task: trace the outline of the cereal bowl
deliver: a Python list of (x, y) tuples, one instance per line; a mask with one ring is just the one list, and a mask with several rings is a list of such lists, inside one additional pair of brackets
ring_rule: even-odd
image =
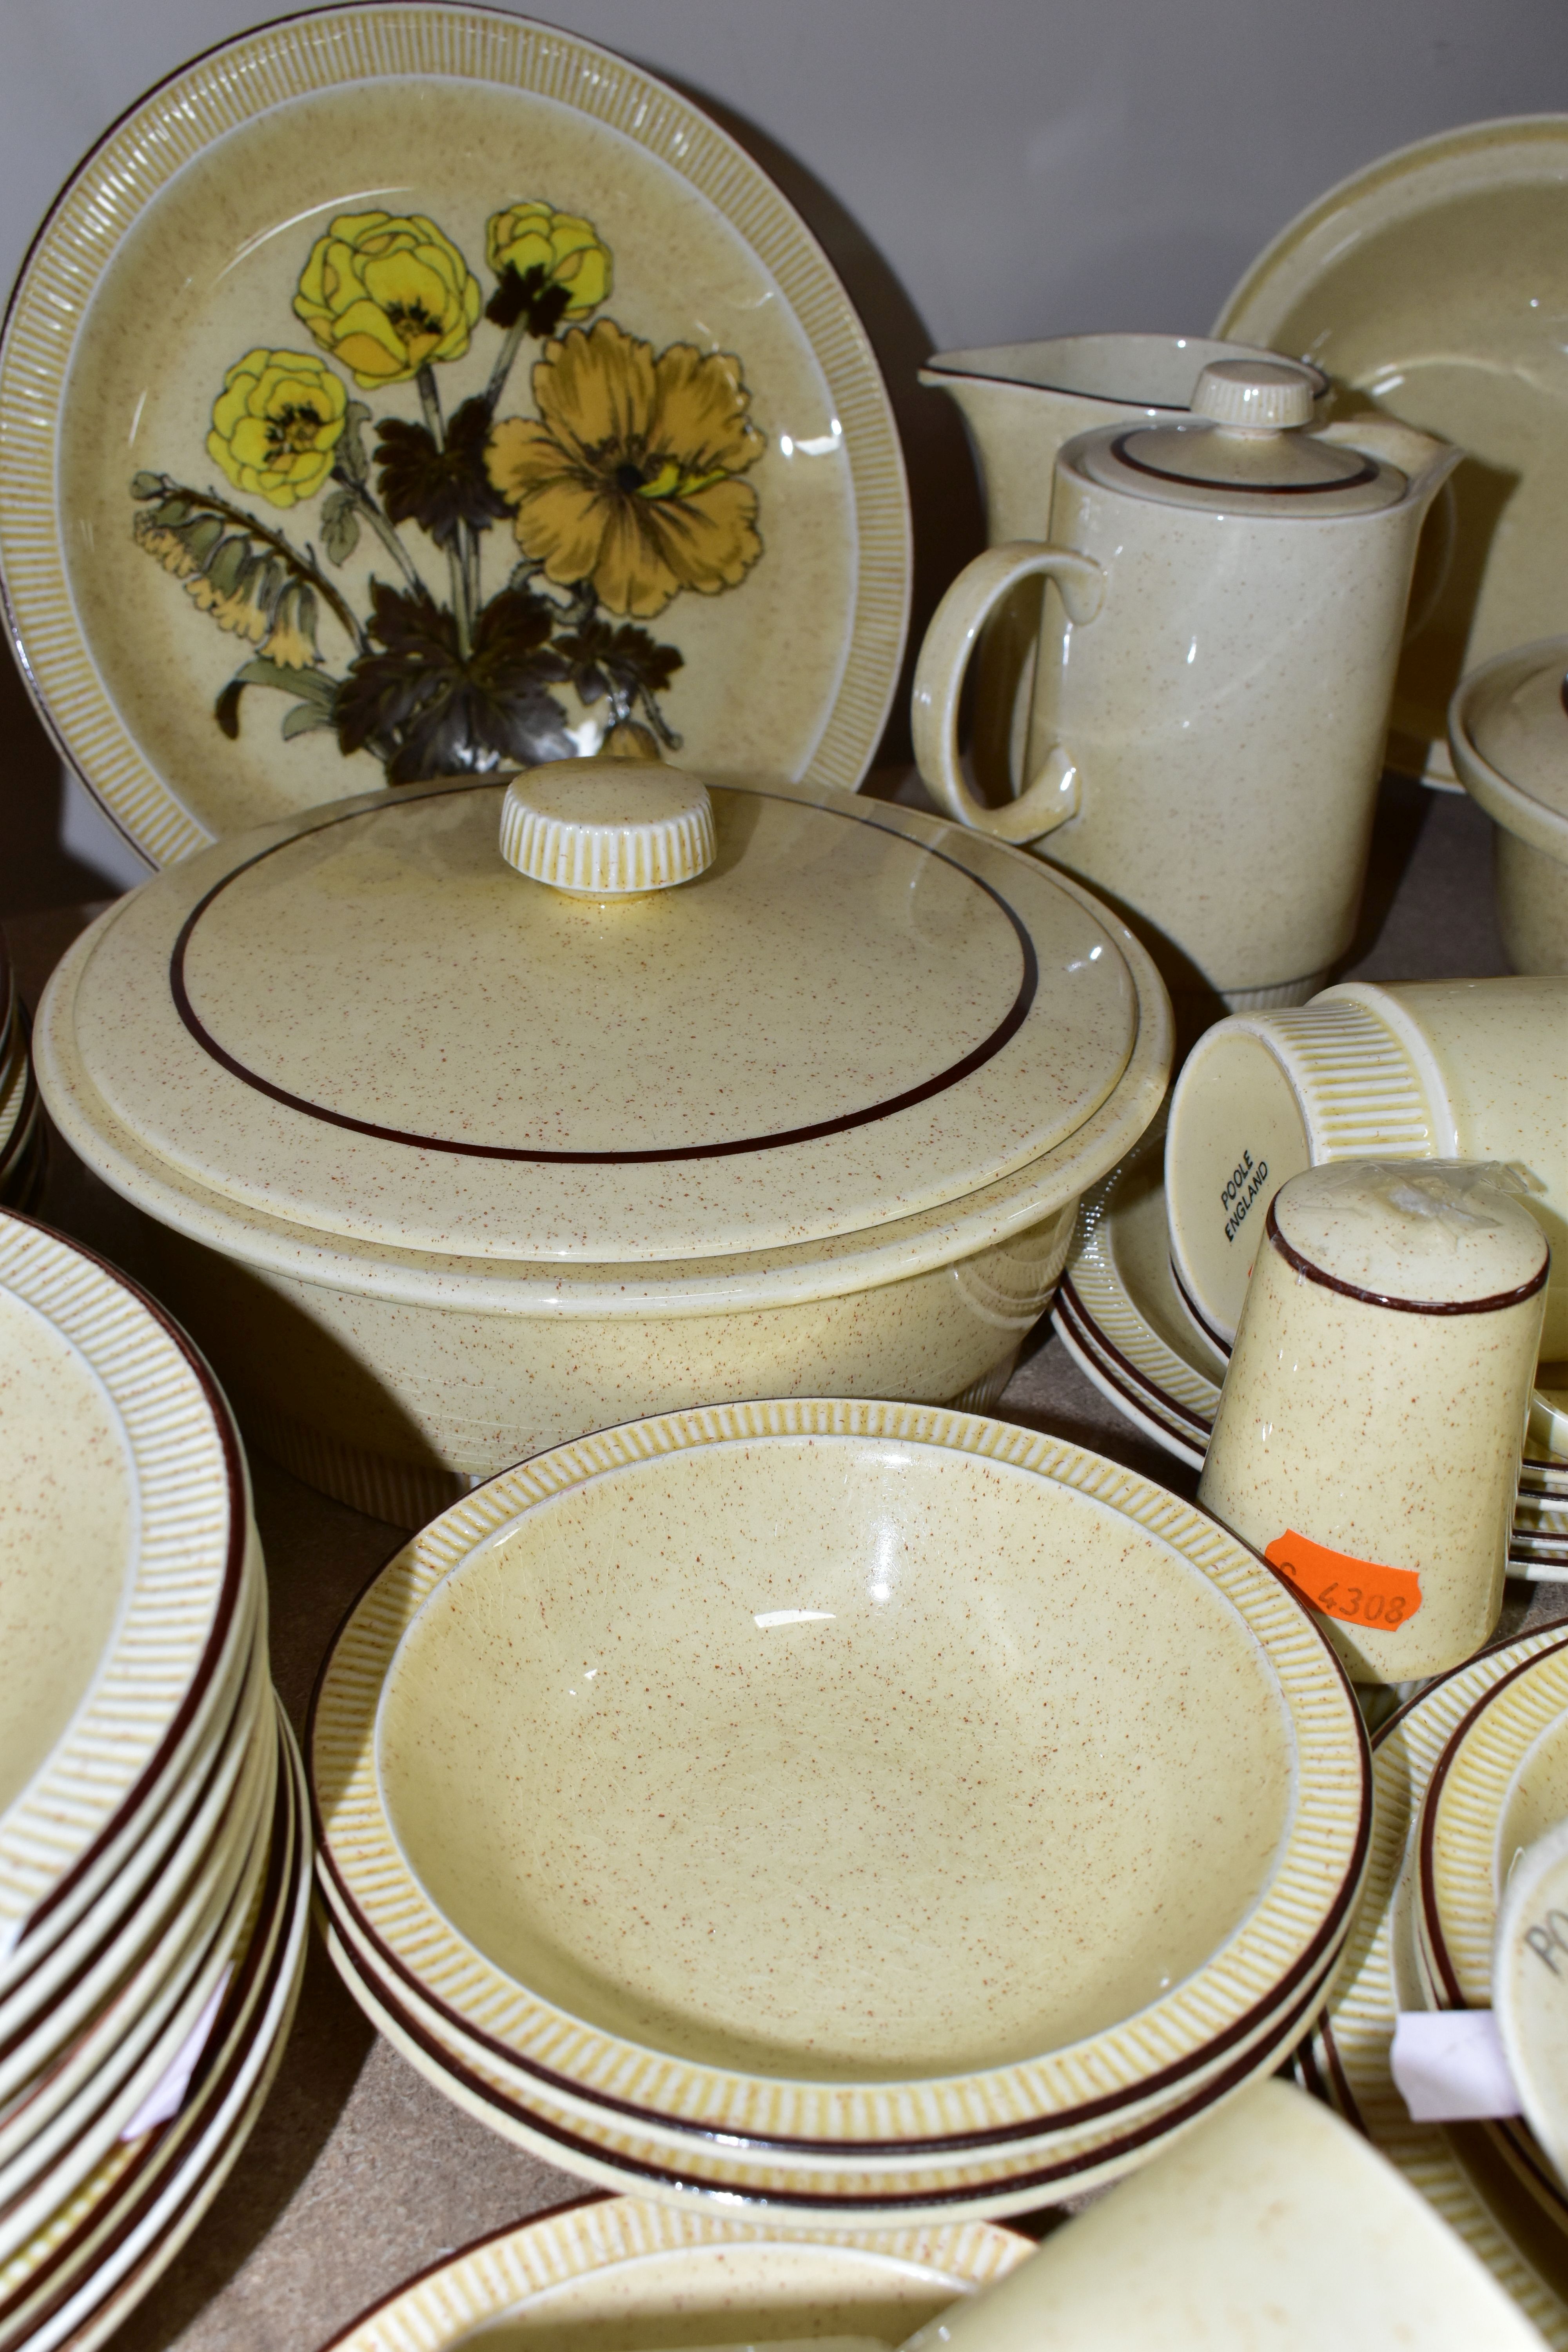
[(806, 1401), (668, 1415), (555, 1449), (458, 1504), (384, 1571), (349, 1620), (322, 1673), (310, 1744), (324, 1880), (426, 2000), (552, 2084), (632, 2116), (770, 2143), (899, 2150), (1034, 2138), (1147, 2100), (1242, 2041), (1328, 1954), (1353, 1901), (1364, 1845), (1365, 1754), (1353, 1704), (1327, 1651), (1281, 1582), (1198, 1511), (1078, 1447), (964, 1414), (871, 1402)]

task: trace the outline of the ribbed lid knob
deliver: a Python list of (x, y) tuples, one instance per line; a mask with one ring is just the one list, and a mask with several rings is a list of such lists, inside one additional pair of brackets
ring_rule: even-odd
[(519, 872), (564, 893), (598, 898), (645, 893), (668, 888), (700, 875), (714, 859), (716, 840), (710, 796), (701, 782), (657, 761), (616, 759), (570, 761), (542, 765), (511, 781), (504, 795), (500, 824), (500, 853)]
[(1227, 426), (1277, 431), (1301, 426), (1312, 421), (1313, 386), (1305, 371), (1286, 362), (1232, 360), (1206, 364), (1199, 374), (1191, 401), (1192, 412)]

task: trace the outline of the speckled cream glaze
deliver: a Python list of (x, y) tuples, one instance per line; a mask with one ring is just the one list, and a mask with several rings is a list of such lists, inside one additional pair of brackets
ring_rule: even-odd
[[(1196, 2066), (1327, 1951), (1359, 1869), (1362, 1742), (1342, 1684), (1292, 1596), (1191, 1507), (1075, 1448), (973, 1417), (882, 1404), (805, 1401), (668, 1417), (557, 1449), (483, 1488), (420, 1537), (360, 1605), (323, 1671), (310, 1740), (324, 1875), (430, 2000), (557, 2080), (685, 2126), (843, 2146), (1041, 2131), (1112, 2111)], [(555, 1655), (556, 1633), (567, 1642), (555, 1753), (486, 1774), (453, 1837), (467, 1855), (441, 1897), (463, 1911), (468, 1932), (454, 1932), (393, 1834), (389, 1795), (421, 1871), (443, 1870), (422, 1827), (418, 1745), (445, 1785), (482, 1718), (503, 1745), (524, 1733), (505, 1692)], [(579, 1834), (552, 1790), (606, 1737), (590, 1875), (618, 1886), (615, 1906), (570, 1905), (552, 1936), (528, 1945), (527, 1888), (482, 1860), (510, 1810), (538, 1804), (540, 1900), (554, 1904), (543, 1845)], [(485, 1598), (516, 1545), (597, 1516), (597, 1481), (616, 1540), (596, 1549), (642, 1597), (641, 1617), (585, 1562), (602, 1612), (591, 1626), (540, 1554), (558, 1610)], [(386, 1794), (369, 1736), (394, 1655), (421, 1605), (461, 1563), (455, 1619), (435, 1600), (436, 1641), (466, 1644), (465, 1582), (497, 1643), (471, 1702), (421, 1709), (418, 1679), (440, 1659), (417, 1634), (394, 1678), (380, 1736)], [(984, 1857), (1006, 1848), (1052, 1917), (1038, 1932), (1057, 1958), (1019, 1979), (1013, 1927), (1003, 1976), (984, 1964), (994, 1888)], [(1104, 1829), (1137, 1928), (1122, 1937), (1115, 1903), (1037, 1837), (1056, 1814)], [(694, 1900), (690, 1918), (640, 1922), (628, 1814)], [(731, 1920), (700, 1825), (734, 1801), (727, 1871), (753, 1874), (761, 1897)], [(906, 1852), (946, 1851), (963, 1815), (975, 1829), (947, 1895), (923, 1865), (910, 1911)], [(1162, 1896), (1165, 1836), (1229, 1854), (1224, 1885), (1207, 1865)], [(1138, 1748), (1171, 1755), (1169, 1781), (1129, 1801), (1126, 1772)], [(771, 1740), (780, 1754), (727, 1790), (716, 1760)], [(534, 1991), (479, 1948), (544, 1969), (575, 2008)], [(1009, 1724), (1013, 1673), (1027, 1660), (1046, 1707)], [(1179, 1787), (1211, 1784), (1222, 1816), (1183, 1825)], [(945, 1770), (910, 1765), (910, 1738), (928, 1755), (932, 1712), (947, 1723)], [(1073, 1639), (1039, 1646), (1040, 1578)], [(710, 1477), (738, 1498), (733, 1519), (700, 1507)], [(1095, 1557), (1096, 1608), (1082, 1608), (1079, 1558)], [(762, 1709), (746, 1699), (755, 1675), (784, 1682)], [(942, 2071), (900, 2080), (887, 2066), (924, 2057)], [(669, 1934), (690, 1948), (691, 1968), (669, 1976)], [(863, 1759), (856, 1775), (825, 1772), (826, 1751)], [(711, 1716), (719, 1684), (730, 1690), (731, 1728)], [(865, 1945), (882, 1955), (863, 1970), (840, 1965)], [(799, 1895), (819, 1887), (816, 1937)], [(1102, 1569), (1128, 1609), (1107, 1612)], [(474, 1801), (501, 1809), (482, 1833)], [(879, 1731), (894, 1769), (879, 1779)]]
[[(253, 345), (313, 346), (291, 303), (315, 236), (362, 201), (429, 217), (476, 268), (483, 265), (487, 218), (525, 192), (591, 222), (614, 255), (614, 320), (638, 341), (732, 355), (765, 446), (748, 476), (758, 495), (763, 552), (735, 593), (679, 595), (660, 626), (685, 656), (667, 698), (668, 720), (696, 757), (727, 770), (857, 786), (879, 740), (900, 667), (910, 596), (910, 527), (897, 426), (865, 332), (825, 256), (785, 196), (725, 131), (677, 91), (605, 49), (499, 8), (418, 5), (324, 7), (245, 33), (184, 67), (130, 110), (73, 174), (31, 251), (0, 345), (0, 531), (10, 625), (27, 648), (26, 674), (79, 772), (149, 858), (165, 865), (229, 833), (378, 781), (367, 751), (343, 756), (327, 730), (279, 743), (276, 709), (226, 740), (213, 719), (213, 700), (235, 668), (236, 639), (201, 623), (132, 540), (131, 477), (144, 467), (206, 484), (205, 435), (227, 370)], [(439, 369), (446, 413), (485, 388), (499, 341), (484, 324)], [(385, 547), (369, 532), (328, 581), (363, 613)], [(415, 422), (422, 404), (406, 380), (371, 394), (376, 415)], [(423, 536), (403, 554), (438, 597), (444, 567)], [(501, 410), (532, 412), (528, 365), (518, 366)], [(321, 505), (269, 519), (299, 525), (297, 542), (319, 537)], [(506, 579), (505, 526), (489, 539), (488, 589)], [(349, 648), (327, 621), (327, 658)]]
[(616, 906), (567, 898), (512, 871), (497, 847), (498, 784), (353, 802), (192, 859), (118, 907), (63, 960), (39, 1013), (38, 1069), (53, 1115), (96, 1171), (169, 1230), (161, 1280), (289, 1464), (352, 1500), (381, 1509), (405, 1472), (426, 1479), (392, 1514), (414, 1524), (474, 1478), (583, 1430), (673, 1404), (782, 1392), (897, 1393), (951, 1402), (1005, 1368), (1055, 1286), (1079, 1191), (1117, 1159), (1156, 1110), (1170, 1062), (1170, 1010), (1153, 967), (1132, 936), (1086, 893), (1026, 857), (913, 814), (804, 788), (714, 788), (721, 856), (682, 887)]
[(44, 1228), (0, 1213), (0, 1963), (6, 1961), (34, 1906), (89, 1855), (162, 1748), (183, 1703), (214, 1670), (208, 1646), (234, 1603), (248, 1517), (243, 1478), (208, 1384), (173, 1332), (109, 1268)]
[(1568, 1821), (1562, 1820), (1521, 1855), (1501, 1901), (1490, 1997), (1511, 2073), (1534, 2136), (1562, 2180), (1568, 2179)]
[(328, 2352), (439, 2352), (474, 2339), (496, 2351), (557, 2343), (563, 2327), (585, 2352), (611, 2352), (640, 2330), (639, 2341), (689, 2327), (692, 2339), (764, 2343), (850, 2336), (889, 2345), (1005, 2276), (1034, 2252), (1030, 2239), (985, 2223), (931, 2224), (822, 2245), (780, 2223), (759, 2229), (626, 2197), (599, 2197), (535, 2218), (467, 2248), (400, 2289), (328, 2347)]
[[(989, 546), (1047, 539), (1055, 458), (1065, 441), (1100, 425), (1152, 422), (1186, 409), (1197, 371), (1210, 361), (1247, 355), (1247, 346), (1184, 336), (1110, 332), (937, 353), (920, 373), (921, 384), (947, 393), (963, 416), (982, 478)], [(1017, 791), (1039, 632), (1041, 585), (1030, 580), (1007, 597), (986, 625), (976, 651), (971, 758), (984, 797), (998, 803)], [(1034, 688), (1042, 714), (1054, 681), (1042, 677)]]
[(1472, 2253), (1360, 2135), (1292, 2084), (1264, 2083), (1089, 2211), (1071, 2218), (1007, 2284), (916, 2336), (909, 2352), (1252, 2352), (1264, 2344), (1289, 2352), (1332, 2345), (1338, 2352), (1378, 2352), (1417, 2344), (1433, 2352), (1542, 2352), (1534, 2328)]
[(1309, 2050), (1315, 2085), (1423, 2195), (1445, 2222), (1482, 2259), (1556, 2352), (1568, 2348), (1568, 2304), (1552, 2283), (1561, 2275), (1554, 2257), (1539, 2272), (1508, 2233), (1466, 2172), (1448, 2130), (1412, 2120), (1390, 2071), (1391, 2048), (1399, 2013), (1426, 2005), (1416, 1969), (1412, 1915), (1419, 1816), (1432, 1773), (1450, 1736), (1479, 1697), (1523, 1661), (1562, 1643), (1568, 1624), (1562, 1622), (1493, 1649), (1431, 1685), (1373, 1738), (1374, 1805), (1371, 1856), (1363, 1898), (1338, 1979)]
[[(1359, 903), (1391, 692), (1420, 522), (1455, 454), (1373, 420), (1363, 440), (1370, 457), (1400, 488), (1376, 511), (1319, 515), (1311, 504), (1219, 487), (1206, 508), (1180, 502), (1154, 477), (1100, 480), (1122, 437), (1113, 428), (1069, 441), (1057, 458), (1049, 548), (1020, 544), (977, 558), (943, 598), (919, 658), (912, 707), (917, 760), (938, 803), (967, 824), (1023, 840), (1133, 911), (1156, 940), (1173, 991), (1313, 987), (1350, 942)], [(952, 730), (958, 682), (976, 633), (994, 604), (1034, 572), (1056, 580), (1065, 606), (1048, 595), (1042, 617), (1037, 691), (1019, 802), (986, 812), (965, 788)]]
[(685, 2190), (763, 2200), (783, 2213), (797, 2202), (844, 2225), (867, 2211), (1017, 2210), (1067, 2200), (1088, 2185), (1142, 2162), (1154, 2147), (1237, 2091), (1247, 2079), (1269, 2073), (1297, 2040), (1332, 1975), (1342, 1945), (1336, 1933), (1308, 1976), (1259, 2012), (1258, 2022), (1176, 2080), (1085, 2123), (1005, 2137), (972, 2147), (908, 2142), (871, 2150), (717, 2133), (588, 2097), (514, 2062), (492, 2039), (459, 2022), (451, 2008), (436, 2002), (392, 1960), (342, 1895), (328, 1869), (321, 1874), (322, 1908), (331, 1929), (330, 1949), (352, 1992), (368, 1993), (379, 2012), (396, 2022), (413, 2063), (446, 2093), (460, 2092), (493, 2127), (542, 2149), (551, 2142), (570, 2169), (578, 2157), (619, 2170), (624, 2187), (641, 2179), (670, 2194)]
[(1436, 1770), (1425, 1807), (1417, 1873), (1421, 1933), (1434, 1958), (1443, 1998), (1482, 2008), (1489, 2005), (1499, 1908), (1511, 1871), (1526, 1849), (1568, 1815), (1568, 1647), (1560, 1646), (1526, 1664), (1485, 1696), (1450, 1740)]
[(650, 1300), (634, 1325), (614, 1316), (489, 1311), (459, 1302), (446, 1309), (324, 1286), (237, 1262), (159, 1227), (147, 1234), (162, 1292), (201, 1333), (258, 1443), (309, 1483), (399, 1525), (416, 1526), (497, 1470), (587, 1431), (701, 1399), (717, 1403), (771, 1394), (903, 1395), (917, 1402), (969, 1402), (972, 1390), (999, 1395), (1024, 1338), (1051, 1302), (1073, 1231), (1075, 1200), (1023, 1234), (952, 1265), (835, 1297), (708, 1315), (659, 1315)]
[[(605, 1474), (529, 1512), (445, 1580), (405, 1638), (378, 1711), (378, 1771), (393, 1832), (428, 1898), (502, 1971), (601, 2029), (695, 2063), (748, 2073), (849, 2080), (977, 2072), (1090, 2037), (1153, 2002), (1233, 1934), (1264, 1882), (1285, 1828), (1292, 1765), (1263, 1657), (1217, 1593), (1163, 1547), (1028, 1473), (938, 1450), (778, 1438), (697, 1448)], [(1216, 1706), (1216, 1735), (1200, 1736), (1193, 1718), (1199, 1691)], [(1138, 1598), (1109, 1613), (1107, 1591)]]
[(1321, 196), (1279, 231), (1227, 299), (1214, 328), (1293, 354), (1309, 353), (1334, 380), (1337, 407), (1407, 420), (1468, 453), (1448, 497), (1431, 515), (1413, 593), (1413, 627), (1401, 658), (1393, 711), (1394, 762), (1411, 772), (1447, 778), (1444, 712), (1462, 670), (1568, 621), (1559, 524), (1568, 478), (1555, 277), (1568, 220), (1568, 126), (1562, 112), (1461, 125), (1381, 157)]
[(1110, 917), (1064, 890), (1037, 863), (915, 815), (842, 795), (714, 787), (716, 864), (681, 887), (615, 901), (570, 897), (515, 873), (499, 848), (502, 786), (488, 781), (331, 804), (298, 825), (238, 836), (142, 887), (100, 931), (75, 992), (74, 1036), (110, 1119), (156, 1148), (171, 1167), (235, 1205), (379, 1248), (529, 1261), (542, 1267), (683, 1260), (814, 1244), (956, 1200), (1039, 1159), (1079, 1130), (1121, 1080), (1140, 1024), (1139, 989)]
[(1341, 983), (1298, 1010), (1233, 1016), (1211, 1028), (1190, 1053), (1171, 1096), (1165, 1164), (1172, 1256), (1184, 1288), (1205, 1323), (1226, 1342), (1233, 1336), (1268, 1202), (1286, 1180), (1323, 1162), (1369, 1157), (1458, 1159), (1517, 1164), (1529, 1173), (1531, 1210), (1553, 1248), (1542, 1351), (1548, 1366), (1568, 1353), (1568, 977), (1538, 976), (1389, 984)]
[(731, 2146), (726, 2137), (689, 2135), (678, 2148), (603, 2105), (585, 2120), (531, 2088), (521, 2098), (511, 2092), (491, 2050), (475, 2053), (447, 2024), (423, 2025), (403, 1976), (376, 1969), (351, 1941), (342, 1915), (328, 1906), (322, 1922), (329, 1953), (364, 2012), (412, 2066), (454, 2104), (511, 2142), (595, 2183), (728, 2218), (740, 2214), (810, 2224), (826, 2235), (869, 2227), (894, 2228), (919, 2220), (1000, 2217), (1061, 2204), (1121, 2179), (1179, 2139), (1252, 2082), (1268, 2076), (1298, 2041), (1341, 1956), (1336, 1944), (1323, 1969), (1300, 1984), (1258, 2035), (1203, 2079), (1154, 2101), (1133, 2120), (1120, 2118), (1030, 2142), (942, 2159), (848, 2152), (830, 2160)]
[(1563, 700), (1563, 677), (1568, 669), (1568, 637), (1538, 642), (1485, 665), (1460, 684), (1449, 709), (1448, 741), (1456, 772), (1470, 794), (1495, 822), (1494, 881), (1500, 928), (1510, 963), (1521, 972), (1568, 972), (1568, 714)]
[[(1290, 1532), (1358, 1561), (1416, 1573), (1420, 1603), (1392, 1632), (1319, 1615), (1323, 1630), (1357, 1679), (1394, 1683), (1444, 1670), (1479, 1649), (1496, 1625), (1541, 1328), (1546, 1243), (1531, 1217), (1509, 1193), (1478, 1187), (1462, 1197), (1479, 1222), (1469, 1224), (1402, 1206), (1395, 1171), (1368, 1163), (1364, 1176), (1349, 1167), (1298, 1176), (1276, 1195), (1268, 1238), (1259, 1244), (1199, 1486), (1200, 1501), (1262, 1552)], [(1466, 1311), (1420, 1311), (1435, 1304)]]
[[(1163, 1118), (1158, 1119), (1114, 1172), (1083, 1197), (1053, 1312), (1057, 1332), (1089, 1379), (1133, 1423), (1179, 1459), (1201, 1472), (1228, 1357), (1194, 1316), (1173, 1272), (1162, 1170), (1165, 1141)], [(1510, 1575), (1549, 1580), (1568, 1562), (1568, 1515), (1556, 1497), (1568, 1492), (1568, 1462), (1552, 1453), (1534, 1427), (1545, 1399), (1536, 1391), (1510, 1539)]]

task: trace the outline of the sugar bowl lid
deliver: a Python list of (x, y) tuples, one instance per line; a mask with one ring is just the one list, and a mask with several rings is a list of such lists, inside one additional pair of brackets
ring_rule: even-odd
[(1190, 416), (1173, 422), (1101, 429), (1069, 445), (1073, 461), (1094, 483), (1156, 502), (1246, 513), (1299, 514), (1311, 519), (1376, 512), (1400, 502), (1409, 485), (1401, 469), (1353, 446), (1309, 432), (1320, 381), (1315, 371), (1289, 361), (1260, 357), (1214, 362), (1202, 368), (1192, 394)]
[(1568, 852), (1568, 640), (1558, 636), (1495, 657), (1462, 681), (1450, 711), (1450, 740), (1458, 772), (1471, 793), (1499, 820), (1560, 859)]
[(918, 814), (820, 787), (710, 782), (584, 761), (502, 782), (481, 778), (363, 796), (223, 842), (153, 878), (110, 914), (78, 971), (69, 1013), (72, 1055), (95, 1100), (94, 1122), (230, 1208), (360, 1244), (458, 1257), (605, 1265), (784, 1249), (852, 1234), (963, 1198), (1052, 1152), (1107, 1103), (1132, 1056), (1150, 982), (1115, 919), (1033, 857)]

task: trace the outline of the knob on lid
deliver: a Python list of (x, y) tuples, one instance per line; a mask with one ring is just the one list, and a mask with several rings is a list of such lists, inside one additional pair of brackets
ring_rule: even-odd
[(703, 873), (715, 856), (715, 835), (710, 795), (701, 782), (659, 762), (623, 760), (582, 760), (544, 764), (513, 780), (503, 797), (500, 824), (500, 854), (520, 872), (563, 892), (599, 898), (645, 893), (672, 887)]
[(1299, 427), (1312, 421), (1313, 386), (1301, 367), (1259, 360), (1223, 361), (1205, 365), (1199, 374), (1191, 401), (1192, 412), (1227, 426), (1269, 430)]

